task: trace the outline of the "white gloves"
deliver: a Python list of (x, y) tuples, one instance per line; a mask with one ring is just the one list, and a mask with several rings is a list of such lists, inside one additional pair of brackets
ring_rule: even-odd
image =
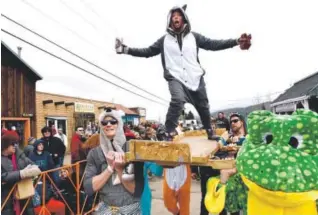
[(116, 37), (115, 50), (116, 48), (116, 53), (119, 54), (124, 54), (122, 53), (127, 54), (128, 52), (128, 48), (127, 46), (123, 44), (123, 39), (117, 38)]
[(37, 176), (41, 173), (41, 171), (38, 167), (37, 165), (29, 165), (22, 170), (20, 170), (20, 175), (21, 179), (30, 178)]

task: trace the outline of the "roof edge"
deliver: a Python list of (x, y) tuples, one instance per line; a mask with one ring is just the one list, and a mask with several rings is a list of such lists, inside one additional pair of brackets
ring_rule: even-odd
[(7, 49), (20, 61), (30, 70), (31, 70), (38, 79), (36, 80), (41, 80), (44, 78), (37, 72), (36, 71), (36, 70), (31, 67), (27, 62), (20, 57), (19, 58), (18, 54), (13, 51), (5, 42), (1, 40), (1, 45), (2, 45)]
[(278, 105), (289, 103), (293, 102), (297, 102), (301, 100), (307, 99), (311, 96), (306, 95), (304, 96), (302, 96), (294, 98), (288, 99), (281, 101), (273, 103), (269, 106), (274, 107)]
[(318, 75), (318, 71), (316, 72), (314, 72), (314, 73), (307, 76), (299, 80), (292, 85), (295, 85), (303, 81), (312, 77), (313, 76)]
[[(53, 96), (57, 96), (69, 98), (79, 99), (92, 101), (93, 102), (103, 103), (106, 104), (104, 105), (109, 104), (116, 106), (114, 107), (121, 106), (130, 110), (128, 107), (125, 106), (121, 104), (115, 103), (104, 101), (92, 99), (82, 97), (78, 97), (65, 95), (53, 93), (40, 91), (36, 90), (36, 93), (44, 94)], [(134, 115), (132, 114), (127, 114), (130, 115)], [(131, 110), (133, 113), (134, 111)], [(136, 115), (138, 115), (137, 112)]]

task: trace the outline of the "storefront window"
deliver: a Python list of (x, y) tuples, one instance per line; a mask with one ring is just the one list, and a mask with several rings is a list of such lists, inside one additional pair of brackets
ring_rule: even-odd
[(51, 128), (54, 127), (57, 132), (58, 128), (62, 128), (63, 129), (63, 133), (67, 136), (67, 121), (65, 117), (49, 117), (51, 118), (46, 118), (46, 125)]

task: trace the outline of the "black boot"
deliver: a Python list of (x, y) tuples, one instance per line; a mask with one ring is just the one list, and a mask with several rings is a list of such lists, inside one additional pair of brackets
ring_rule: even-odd
[[(177, 134), (177, 131), (175, 130), (171, 132), (166, 131), (164, 137), (164, 141), (172, 142), (174, 138)], [(166, 168), (174, 168), (177, 166), (172, 166), (164, 165), (161, 167)]]
[(172, 142), (174, 138), (177, 134), (177, 131), (175, 130), (171, 132), (166, 131), (165, 134), (164, 140), (167, 141), (171, 141)]
[(220, 137), (216, 135), (214, 135), (214, 133), (212, 129), (207, 129), (206, 131), (208, 136), (208, 140), (210, 140), (219, 141), (220, 139)]

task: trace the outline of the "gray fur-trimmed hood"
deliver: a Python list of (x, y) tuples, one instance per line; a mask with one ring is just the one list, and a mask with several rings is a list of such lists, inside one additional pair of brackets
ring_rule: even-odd
[(185, 5), (181, 7), (177, 6), (176, 6), (171, 9), (170, 10), (168, 14), (167, 20), (167, 24), (166, 29), (169, 33), (170, 32), (174, 30), (170, 27), (171, 23), (171, 17), (173, 12), (177, 11), (181, 12), (182, 15), (184, 19), (184, 24), (185, 22), (187, 29), (188, 27), (188, 31), (191, 31), (191, 27), (189, 19), (186, 13), (186, 11), (187, 5)]
[(116, 151), (121, 152), (122, 152), (122, 148), (125, 143), (126, 143), (126, 139), (123, 128), (123, 123), (121, 114), (118, 111), (114, 110), (107, 110), (103, 112), (102, 112), (99, 117), (99, 124), (101, 129), (100, 134), (100, 143), (103, 150), (106, 155), (108, 151), (113, 151), (111, 145), (110, 140), (106, 136), (103, 131), (101, 123), (104, 119), (105, 117), (109, 116), (116, 119), (118, 122), (118, 124), (115, 136), (113, 140), (113, 144), (112, 144), (116, 149)]

